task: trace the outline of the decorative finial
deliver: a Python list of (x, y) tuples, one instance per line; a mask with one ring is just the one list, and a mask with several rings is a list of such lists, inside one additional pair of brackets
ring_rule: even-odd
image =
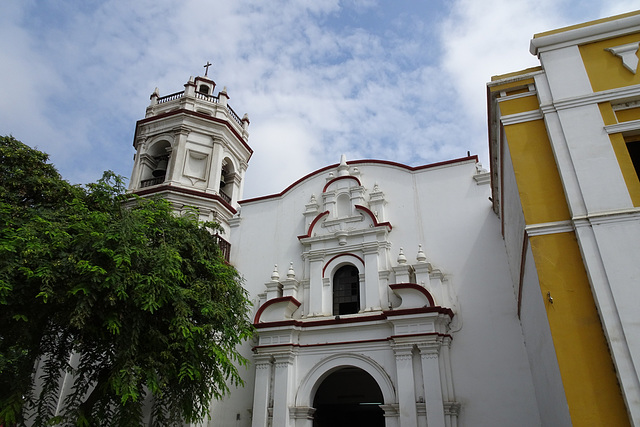
[(340, 161), (340, 165), (338, 167), (338, 176), (345, 176), (349, 175), (348, 166), (346, 160), (346, 155), (342, 153)]
[(205, 75), (203, 76), (207, 77), (208, 75), (208, 70), (211, 65), (212, 65), (208, 60), (207, 62), (204, 66), (205, 70)]
[(422, 246), (423, 245), (419, 244), (419, 249), (416, 258), (418, 262), (426, 262), (427, 258), (422, 248)]
[(407, 260), (405, 255), (404, 254), (402, 246), (399, 251), (399, 254), (397, 260), (398, 264), (406, 264)]
[(290, 265), (287, 274), (287, 278), (290, 279), (294, 279), (295, 277), (295, 272), (293, 268), (293, 262), (290, 262)]
[(475, 166), (476, 168), (476, 172), (477, 174), (486, 173), (487, 171), (487, 170), (483, 168), (482, 164), (483, 163), (477, 162)]
[(274, 269), (271, 275), (271, 280), (274, 282), (278, 282), (280, 277), (280, 276), (277, 269), (277, 264), (274, 264)]

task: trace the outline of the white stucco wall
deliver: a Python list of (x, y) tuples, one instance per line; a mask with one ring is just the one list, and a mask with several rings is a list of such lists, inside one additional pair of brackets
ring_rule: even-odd
[[(472, 176), (476, 173), (475, 161), (470, 159), (436, 167), (414, 170), (391, 164), (358, 162), (350, 165), (351, 173), (354, 166), (359, 169), (358, 179), (367, 190), (365, 200), (376, 183), (385, 196), (384, 218), (378, 217), (379, 222), (388, 221), (393, 228), (388, 234), (390, 267), (397, 266), (397, 256), (402, 246), (409, 264), (413, 264), (420, 243), (429, 262), (444, 274), (443, 290), (432, 292), (438, 305), (447, 300), (455, 314), (452, 324), (451, 368), (456, 400), (462, 404), (458, 422), (460, 426), (540, 425), (531, 372), (517, 315), (517, 304), (498, 218), (491, 209), (489, 185), (478, 185)], [(263, 293), (276, 263), (281, 278), (285, 278), (291, 261), (298, 280), (308, 279), (309, 274), (301, 257), (303, 246), (297, 237), (306, 233), (303, 212), (313, 193), (321, 205), (321, 194), (329, 173), (337, 170), (333, 168), (309, 176), (281, 195), (242, 203), (239, 224), (231, 229), (231, 261), (242, 273), (252, 300), (258, 305), (258, 294)], [(388, 344), (354, 344), (316, 350), (316, 356), (306, 350), (304, 361), (295, 366), (294, 382), (301, 382), (327, 354), (327, 349), (338, 354), (358, 354), (376, 361), (386, 372), (393, 383), (398, 381), (394, 355)], [(246, 372), (246, 388), (234, 391), (226, 401), (214, 403), (211, 425), (230, 426), (248, 426), (253, 394), (253, 367)], [(312, 341), (327, 333), (326, 341), (358, 341), (362, 336), (351, 336), (349, 328), (327, 328), (306, 337)], [(365, 338), (388, 337), (393, 333), (388, 322), (368, 327)], [(243, 348), (245, 355), (251, 356), (250, 343)], [(396, 283), (392, 272), (388, 283)], [(299, 295), (299, 300), (305, 302), (305, 295)], [(423, 386), (416, 381), (416, 391)], [(299, 310), (306, 312), (304, 303)]]

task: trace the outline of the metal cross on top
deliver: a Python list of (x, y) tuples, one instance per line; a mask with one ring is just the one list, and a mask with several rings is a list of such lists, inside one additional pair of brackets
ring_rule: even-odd
[(207, 62), (204, 66), (205, 70), (205, 77), (209, 76), (208, 75), (208, 68), (212, 65), (208, 60)]

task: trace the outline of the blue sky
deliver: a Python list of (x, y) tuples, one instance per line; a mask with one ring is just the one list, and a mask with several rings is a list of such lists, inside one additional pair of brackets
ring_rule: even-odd
[(132, 140), (136, 120), (143, 118), (150, 94), (158, 86), (161, 96), (181, 90), (189, 77), (204, 73), (203, 64), (210, 60), (214, 64), (209, 73), (221, 89), (226, 85), (232, 106), (238, 114), (250, 114), (250, 144), (254, 150), (245, 181), (245, 198), (278, 192), (302, 176), (324, 165), (337, 162), (343, 152), (349, 159), (378, 158), (415, 166), (465, 156), (468, 149), (485, 163), (488, 156), (486, 129), (486, 83), (492, 76), (538, 65), (537, 59), (528, 53), (529, 40), (535, 33), (637, 9), (637, 1), (621, 0), (484, 0), (377, 0), (237, 0), (233, 1), (167, 0), (79, 0), (57, 1), (4, 0), (0, 6), (0, 135), (10, 134), (28, 144), (47, 152), (64, 177), (75, 184), (96, 181), (107, 168), (127, 177), (131, 171), (133, 153)]

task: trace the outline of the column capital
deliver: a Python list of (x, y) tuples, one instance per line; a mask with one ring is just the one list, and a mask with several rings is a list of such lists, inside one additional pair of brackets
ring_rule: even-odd
[(191, 131), (191, 130), (189, 127), (182, 125), (173, 129), (173, 132), (174, 136), (188, 136)]
[(420, 352), (421, 358), (436, 358), (438, 357), (441, 345), (441, 342), (430, 342), (426, 343), (422, 343), (416, 344)]
[(379, 246), (378, 242), (367, 242), (369, 243), (364, 243), (362, 249), (364, 255), (377, 255), (379, 252)]
[(276, 368), (283, 368), (289, 365), (293, 364), (297, 356), (297, 352), (293, 350), (285, 353), (279, 354), (273, 354), (274, 359)]
[(290, 407), (289, 409), (291, 418), (296, 419), (303, 419), (312, 420), (315, 412), (316, 408), (304, 406), (297, 407)]
[(378, 405), (384, 412), (384, 417), (398, 417), (399, 413), (399, 405), (397, 404), (381, 404), (383, 405)]
[(444, 402), (443, 404), (445, 415), (459, 416), (461, 405), (459, 402)]
[(392, 343), (392, 347), (396, 360), (403, 360), (412, 357), (413, 344), (402, 344)]

